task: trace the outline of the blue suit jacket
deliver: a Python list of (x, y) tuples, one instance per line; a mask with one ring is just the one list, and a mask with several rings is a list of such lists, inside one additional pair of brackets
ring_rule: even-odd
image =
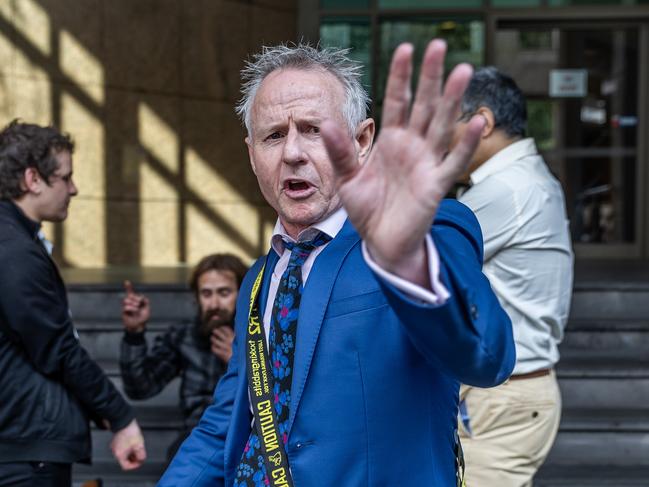
[[(430, 230), (441, 259), (441, 277), (451, 296), (443, 306), (433, 306), (414, 301), (373, 274), (362, 257), (359, 236), (348, 221), (337, 236), (317, 258), (309, 276), (301, 302), (295, 356), (287, 452), (296, 487), (337, 486), (454, 486), (454, 431), (457, 426), (458, 390), (460, 382), (485, 387), (503, 383), (513, 369), (515, 356), (511, 325), (482, 272), (482, 240), (479, 226), (471, 211), (456, 201), (444, 201)], [(206, 410), (200, 422), (182, 446), (158, 485), (163, 486), (230, 486), (251, 428), (244, 349), (250, 288), (265, 259), (257, 260), (243, 282), (237, 306), (235, 346), (229, 369), (216, 388), (215, 403)], [(260, 303), (265, 303), (270, 273), (265, 272)], [(272, 270), (279, 257), (271, 250), (267, 266)]]

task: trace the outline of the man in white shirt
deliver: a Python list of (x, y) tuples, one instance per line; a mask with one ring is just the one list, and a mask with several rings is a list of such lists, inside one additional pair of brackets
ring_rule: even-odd
[(526, 109), (524, 96), (511, 78), (492, 67), (476, 70), (464, 95), (455, 136), (460, 138), (471, 116), (480, 115), (485, 121), (479, 144), (465, 178), (471, 187), (458, 199), (474, 211), (482, 228), (484, 243), (484, 272), (513, 323), (517, 360), (512, 377), (500, 386), (490, 389), (463, 386), (460, 431), (467, 465), (466, 476), (468, 487), (512, 487), (531, 486), (533, 477), (547, 455), (555, 439), (560, 419), (561, 397), (553, 367), (559, 359), (558, 345), (562, 339), (569, 311), (573, 276), (573, 256), (563, 193), (560, 185), (538, 153), (533, 138), (525, 138)]

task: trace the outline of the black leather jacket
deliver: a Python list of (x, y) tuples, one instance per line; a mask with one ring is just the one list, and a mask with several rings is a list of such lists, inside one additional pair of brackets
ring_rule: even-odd
[(227, 369), (227, 365), (211, 352), (209, 339), (198, 332), (198, 316), (193, 323), (181, 323), (172, 325), (165, 333), (157, 337), (150, 351), (143, 333), (133, 333), (125, 332), (121, 345), (120, 366), (125, 393), (132, 399), (145, 399), (155, 396), (175, 377), (181, 376), (180, 405), (184, 417), (186, 429), (194, 427), (199, 421), (205, 408), (212, 403), (215, 386)]
[(90, 460), (91, 453), (89, 419), (107, 419), (113, 432), (123, 428), (134, 418), (132, 409), (103, 372), (80, 345), (70, 318), (65, 287), (56, 267), (37, 237), (40, 225), (29, 219), (10, 201), (0, 200), (0, 461), (46, 461), (68, 463)]

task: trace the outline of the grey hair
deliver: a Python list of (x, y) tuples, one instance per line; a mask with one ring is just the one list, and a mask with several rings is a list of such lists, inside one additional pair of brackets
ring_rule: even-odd
[(513, 79), (493, 66), (487, 66), (476, 70), (463, 96), (461, 107), (462, 115), (459, 120), (468, 120), (481, 107), (487, 107), (494, 113), (495, 127), (501, 129), (510, 137), (525, 136), (527, 125), (527, 114), (525, 97)]
[(360, 80), (362, 72), (362, 65), (352, 60), (347, 56), (351, 49), (326, 48), (314, 47), (308, 44), (299, 43), (294, 45), (263, 46), (261, 53), (255, 54), (252, 59), (247, 61), (241, 72), (242, 85), (241, 90), (242, 96), (236, 107), (236, 113), (241, 118), (250, 136), (252, 127), (251, 120), (251, 111), (255, 96), (262, 82), (268, 75), (277, 70), (288, 68), (308, 70), (321, 69), (333, 75), (342, 85), (344, 92), (345, 100), (342, 109), (342, 114), (352, 136), (358, 125), (367, 118), (367, 110), (370, 99)]

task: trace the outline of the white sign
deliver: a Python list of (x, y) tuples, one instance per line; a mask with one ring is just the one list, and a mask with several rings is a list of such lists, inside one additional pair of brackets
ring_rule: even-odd
[(562, 70), (551, 70), (549, 76), (549, 95), (552, 97), (584, 97), (587, 95), (588, 81), (588, 73), (586, 69), (566, 69)]

